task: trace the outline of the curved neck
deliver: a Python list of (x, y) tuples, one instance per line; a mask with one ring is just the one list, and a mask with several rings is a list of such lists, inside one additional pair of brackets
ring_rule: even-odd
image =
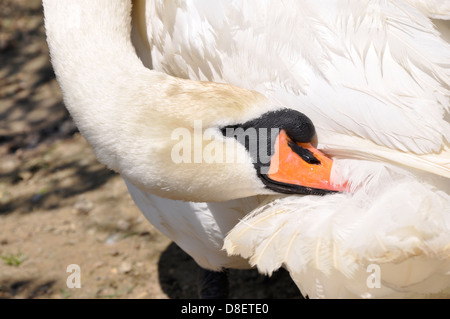
[[(170, 157), (175, 142), (172, 137), (173, 130), (180, 127), (190, 128), (191, 133), (195, 121), (201, 119), (204, 129), (248, 121), (274, 107), (259, 93), (224, 84), (194, 81), (177, 78), (146, 68), (137, 55), (131, 39), (132, 28), (131, 13), (132, 6), (131, 1), (119, 0), (44, 0), (45, 27), (53, 66), (64, 97), (65, 104), (83, 135), (92, 146), (99, 161), (118, 172), (143, 189), (165, 196), (185, 200), (198, 200), (200, 195), (202, 200), (223, 200), (225, 194), (227, 199), (256, 194), (254, 184), (263, 189), (263, 184), (258, 181), (252, 165), (244, 149), (240, 155), (249, 161), (238, 167), (230, 165), (225, 168), (219, 164), (197, 173), (197, 169), (176, 164)], [(230, 176), (242, 188), (233, 187), (234, 193), (224, 192), (227, 188), (216, 175)], [(211, 184), (215, 185), (215, 195), (211, 194)], [(197, 182), (192, 184), (192, 171)], [(190, 194), (184, 189), (190, 184)], [(146, 46), (140, 48), (142, 54)]]
[(95, 109), (113, 107), (118, 90), (126, 80), (143, 71), (145, 68), (137, 56), (131, 41), (131, 1), (85, 0), (44, 0), (45, 24), (48, 44), (55, 73), (64, 93), (65, 102), (69, 110), (76, 119), (78, 113), (92, 112), (95, 104)]

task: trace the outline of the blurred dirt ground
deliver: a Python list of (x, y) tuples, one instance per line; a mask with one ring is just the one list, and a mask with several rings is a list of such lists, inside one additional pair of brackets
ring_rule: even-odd
[[(133, 203), (121, 178), (98, 163), (90, 147), (78, 132), (63, 105), (60, 91), (50, 64), (44, 31), (41, 0), (0, 0), (0, 298), (197, 298), (196, 285), (196, 266), (191, 258), (149, 224)], [(259, 274), (255, 271), (230, 271), (230, 298), (300, 298), (299, 292), (285, 271), (280, 271), (269, 278)], [(66, 270), (69, 264), (78, 264), (81, 270), (81, 288), (68, 288), (65, 281), (70, 274)]]

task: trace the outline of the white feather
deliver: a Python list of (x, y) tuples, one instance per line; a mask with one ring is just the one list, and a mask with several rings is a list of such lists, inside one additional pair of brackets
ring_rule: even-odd
[[(330, 296), (346, 296), (354, 297), (375, 296), (394, 297), (398, 289), (413, 293), (435, 293), (450, 285), (450, 279), (446, 275), (450, 268), (450, 196), (429, 184), (418, 181), (410, 174), (392, 166), (367, 162), (346, 160), (354, 163), (345, 163), (345, 167), (354, 167), (354, 170), (340, 171), (351, 184), (351, 194), (337, 194), (320, 198), (313, 196), (289, 196), (277, 198), (255, 210), (233, 228), (227, 237), (224, 246), (230, 254), (239, 254), (245, 257), (262, 272), (270, 274), (282, 265), (288, 269), (302, 291), (311, 297)], [(368, 264), (375, 264), (381, 267), (382, 290), (372, 289), (366, 286)], [(317, 292), (317, 281), (307, 280), (310, 276), (320, 278), (322, 293)], [(439, 284), (426, 286), (425, 282), (435, 281), (439, 277)], [(427, 287), (425, 291), (419, 284)]]

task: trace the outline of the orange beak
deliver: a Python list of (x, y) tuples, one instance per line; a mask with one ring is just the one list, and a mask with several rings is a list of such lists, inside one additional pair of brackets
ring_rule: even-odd
[(298, 154), (293, 149), (289, 144), (294, 142), (289, 138), (284, 130), (281, 130), (277, 138), (274, 148), (274, 154), (271, 159), (270, 166), (267, 176), (270, 180), (283, 184), (296, 185), (306, 189), (306, 193), (318, 193), (323, 194), (329, 192), (338, 192), (345, 191), (346, 185), (335, 185), (331, 183), (330, 178), (333, 161), (311, 145), (310, 143), (297, 143), (301, 150), (306, 153), (309, 158), (314, 158), (309, 163)]

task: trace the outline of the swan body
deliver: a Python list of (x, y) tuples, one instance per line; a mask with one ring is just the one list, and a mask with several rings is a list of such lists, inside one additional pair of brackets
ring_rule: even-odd
[[(270, 274), (280, 267), (286, 267), (304, 295), (316, 298), (420, 297), (447, 293), (450, 286), (450, 114), (450, 53), (449, 36), (450, 2), (446, 1), (263, 1), (150, 1), (118, 2), (45, 0), (44, 5), (47, 35), (53, 64), (67, 106), (80, 130), (93, 147), (99, 160), (122, 175), (135, 202), (150, 222), (192, 256), (200, 266), (213, 270), (256, 267), (262, 272)], [(171, 134), (177, 127), (187, 127), (195, 134), (192, 123), (199, 118), (206, 129), (246, 122), (281, 107), (305, 113), (314, 124), (318, 139), (318, 148), (335, 158), (331, 178), (336, 184), (347, 184), (347, 192), (327, 195), (280, 195), (264, 186), (254, 172), (251, 158), (243, 145), (223, 138), (216, 129), (214, 141), (202, 138), (205, 143), (215, 143), (220, 147), (237, 149), (238, 164), (173, 163), (169, 157), (175, 144)]]

